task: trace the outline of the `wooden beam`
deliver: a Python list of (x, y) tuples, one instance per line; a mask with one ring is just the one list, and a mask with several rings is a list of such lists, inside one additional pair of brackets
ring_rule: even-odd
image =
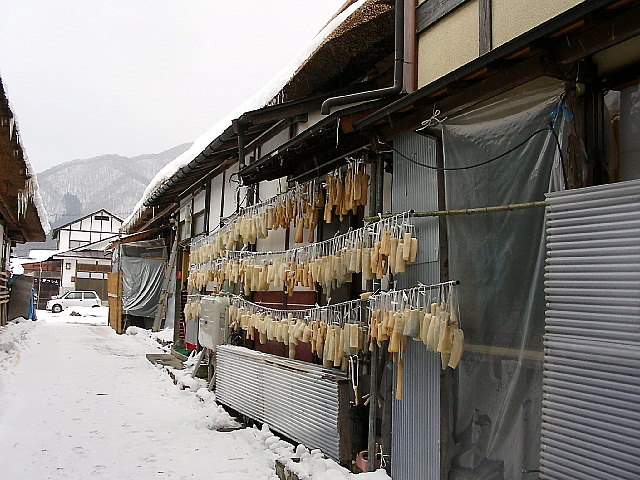
[(625, 12), (617, 17), (578, 34), (566, 37), (568, 38), (556, 47), (555, 52), (560, 62), (564, 64), (569, 64), (622, 42), (623, 41), (640, 34), (640, 7), (636, 7)]
[(479, 55), (483, 55), (492, 50), (492, 0), (479, 0)]
[(148, 229), (151, 225), (174, 210), (178, 208), (178, 203), (172, 203), (160, 212), (155, 215), (149, 220), (142, 225), (139, 229), (140, 231), (144, 231)]
[(430, 0), (424, 2), (417, 7), (416, 12), (416, 27), (417, 33), (420, 33), (454, 10), (468, 1), (469, 0)]
[(418, 111), (392, 123), (382, 131), (382, 138), (390, 139), (419, 127), (422, 121), (429, 117), (429, 112), (435, 108), (441, 111), (441, 117), (453, 115), (465, 109), (522, 85), (541, 76), (547, 76), (558, 77), (563, 74), (546, 56), (540, 55), (521, 62), (507, 69), (502, 70), (488, 78), (439, 100), (424, 104)]

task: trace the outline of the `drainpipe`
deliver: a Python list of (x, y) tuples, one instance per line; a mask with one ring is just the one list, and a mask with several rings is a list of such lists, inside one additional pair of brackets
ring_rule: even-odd
[(409, 94), (417, 91), (417, 56), (416, 23), (416, 16), (417, 0), (405, 0), (404, 11), (404, 54), (403, 81), (404, 91)]
[[(246, 125), (238, 121), (234, 121), (234, 131), (235, 129), (237, 134), (238, 140), (238, 151), (239, 171), (243, 169), (247, 165), (245, 160), (246, 156), (245, 145), (246, 147), (245, 132)], [(255, 190), (253, 185), (251, 186), (247, 186), (247, 205), (251, 205), (254, 203), (255, 195)]]
[(360, 102), (387, 97), (401, 92), (403, 87), (404, 45), (404, 0), (396, 0), (395, 5), (395, 25), (394, 23), (395, 43), (394, 76), (394, 85), (390, 87), (347, 95), (328, 98), (323, 103), (321, 107), (321, 113), (328, 116), (332, 107), (342, 105)]

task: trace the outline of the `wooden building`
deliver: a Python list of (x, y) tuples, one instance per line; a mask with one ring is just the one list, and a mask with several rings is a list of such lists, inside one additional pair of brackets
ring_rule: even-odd
[[(9, 284), (10, 276), (9, 263), (11, 247), (19, 243), (32, 242), (42, 242), (49, 230), (48, 220), (38, 190), (36, 178), (21, 142), (18, 127), (0, 78), (0, 178), (4, 187), (0, 190), (0, 325), (4, 325), (8, 320), (8, 305), (10, 297)], [(27, 298), (20, 299), (14, 298), (12, 302), (29, 303), (31, 294), (30, 288)]]
[[(411, 290), (422, 285), (457, 285), (456, 330), (465, 331), (465, 353), (456, 369), (407, 333), (401, 351), (380, 337), (355, 356), (369, 368), (362, 379), (376, 407), (364, 411), (353, 395), (350, 412), (368, 431), (353, 434), (345, 448), (342, 402), (337, 405), (338, 424), (328, 422), (322, 431), (340, 443), (332, 456), (348, 465), (360, 448), (379, 453), (370, 457), (370, 468), (381, 455), (394, 480), (432, 479), (637, 478), (639, 463), (640, 337), (638, 228), (640, 3), (632, 0), (546, 1), (471, 0), (377, 1), (348, 2), (285, 83), (269, 85), (234, 118), (225, 118), (172, 164), (173, 172), (155, 179), (140, 207), (122, 226), (127, 233), (174, 225), (169, 241), (176, 247), (176, 283), (175, 310), (176, 342), (198, 343), (194, 320), (202, 294), (219, 291), (244, 296), (233, 307), (249, 302), (260, 317), (277, 315), (258, 306), (284, 310), (356, 300), (365, 290)], [(411, 212), (390, 227), (415, 233), (420, 248), (413, 264), (370, 280), (356, 268), (329, 282), (289, 268), (284, 277), (260, 277), (278, 262), (326, 250), (332, 259), (349, 250), (342, 234), (372, 226), (387, 213)], [(325, 362), (311, 346), (293, 349), (280, 338), (256, 338), (245, 322), (236, 341), (251, 349), (316, 364)], [(222, 348), (218, 399), (240, 410), (246, 405), (225, 390), (225, 368), (241, 378), (246, 369), (260, 370), (260, 361)], [(369, 179), (362, 202), (332, 203), (355, 171)], [(304, 435), (283, 422), (278, 431), (311, 446)], [(287, 396), (289, 412), (301, 411), (302, 398)], [(263, 214), (293, 219), (260, 223)]]
[[(62, 260), (60, 294), (73, 290), (95, 290), (103, 301), (107, 299), (107, 275), (111, 267), (111, 251), (105, 249), (102, 242), (108, 239), (113, 239), (118, 235), (122, 220), (106, 210), (102, 209), (54, 229), (51, 236), (57, 240), (58, 253), (52, 258), (56, 260)], [(100, 248), (94, 247), (100, 244)]]

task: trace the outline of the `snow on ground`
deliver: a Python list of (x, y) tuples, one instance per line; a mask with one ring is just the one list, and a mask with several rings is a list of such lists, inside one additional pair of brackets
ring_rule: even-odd
[(178, 386), (174, 385), (164, 367), (153, 366), (145, 357), (145, 353), (161, 353), (163, 349), (156, 339), (170, 336), (130, 327), (125, 335), (117, 335), (107, 324), (108, 308), (69, 309), (59, 314), (37, 311), (38, 321), (20, 320), (0, 328), (0, 439), (2, 464), (0, 479), (26, 478), (43, 479), (79, 479), (87, 477), (124, 480), (129, 479), (164, 478), (182, 479), (205, 478), (227, 480), (261, 479), (276, 480), (274, 464), (276, 458), (285, 458), (287, 464), (303, 480), (384, 480), (389, 478), (382, 470), (367, 474), (354, 475), (316, 451), (311, 451), (300, 445), (295, 447), (272, 434), (267, 426), (223, 432), (216, 429), (237, 424), (215, 401), (215, 396), (205, 388), (206, 381), (191, 378), (188, 370), (172, 372), (178, 376)]

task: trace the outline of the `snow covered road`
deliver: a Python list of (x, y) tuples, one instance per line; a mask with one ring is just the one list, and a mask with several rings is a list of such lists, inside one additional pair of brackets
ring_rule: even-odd
[[(0, 361), (0, 479), (82, 479), (86, 478), (125, 479), (167, 478), (178, 479), (206, 478), (235, 480), (250, 479), (277, 479), (273, 469), (274, 454), (266, 449), (260, 430), (246, 429), (224, 433), (209, 429), (229, 419), (215, 403), (201, 401), (194, 393), (177, 388), (167, 374), (150, 364), (145, 357), (145, 353), (158, 353), (148, 337), (123, 335), (118, 337), (106, 324), (105, 318), (71, 317), (63, 321), (52, 317), (46, 322), (24, 322), (18, 325), (24, 332), (17, 336), (27, 339), (21, 349), (13, 337), (16, 349)], [(76, 319), (85, 321), (77, 324), (67, 323)]]
[(267, 426), (222, 432), (215, 429), (238, 424), (214, 401), (214, 395), (206, 390), (204, 380), (193, 379), (184, 372), (177, 372), (179, 383), (188, 386), (184, 390), (175, 385), (163, 367), (156, 367), (147, 361), (145, 354), (163, 352), (151, 332), (131, 327), (126, 335), (117, 335), (107, 324), (108, 308), (76, 308), (80, 315), (72, 315), (70, 309), (59, 314), (38, 311), (38, 321), (19, 321), (0, 328), (0, 480), (21, 478), (31, 480), (56, 479), (84, 480), (88, 478), (123, 480), (142, 479), (278, 480), (273, 466), (278, 457), (302, 480), (391, 480), (384, 470), (356, 475), (323, 456), (321, 452), (290, 444), (270, 432)]

